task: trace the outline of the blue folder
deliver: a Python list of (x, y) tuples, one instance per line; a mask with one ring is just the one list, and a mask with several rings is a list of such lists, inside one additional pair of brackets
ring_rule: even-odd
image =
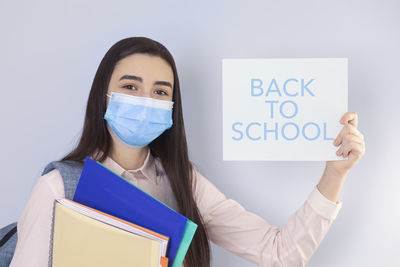
[(89, 157), (87, 157), (77, 186), (73, 200), (77, 202), (117, 217), (152, 230), (170, 237), (169, 244), (167, 250), (168, 266), (172, 266), (188, 220), (187, 218), (151, 196), (112, 171)]

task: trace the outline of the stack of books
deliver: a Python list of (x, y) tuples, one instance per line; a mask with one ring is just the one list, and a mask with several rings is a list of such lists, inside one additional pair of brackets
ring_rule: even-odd
[(63, 198), (54, 200), (52, 231), (50, 247), (49, 266), (59, 267), (82, 266), (88, 267), (93, 266), (100, 267), (107, 266), (130, 267), (134, 266), (145, 267), (180, 267), (183, 261), (197, 228), (195, 223), (145, 192), (97, 161), (87, 157), (75, 193), (73, 200)]

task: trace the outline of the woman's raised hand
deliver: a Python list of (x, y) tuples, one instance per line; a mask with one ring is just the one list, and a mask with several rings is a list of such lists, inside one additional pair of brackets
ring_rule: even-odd
[(334, 141), (334, 146), (340, 146), (336, 153), (339, 156), (348, 157), (348, 160), (344, 160), (326, 161), (326, 167), (329, 171), (340, 174), (347, 174), (350, 169), (358, 162), (365, 152), (365, 146), (364, 137), (362, 133), (357, 129), (358, 125), (358, 114), (354, 112), (347, 112), (341, 117), (340, 123), (344, 125), (342, 129)]

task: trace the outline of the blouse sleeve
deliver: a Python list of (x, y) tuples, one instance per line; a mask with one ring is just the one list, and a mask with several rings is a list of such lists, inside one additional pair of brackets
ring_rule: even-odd
[(203, 218), (208, 238), (213, 243), (260, 266), (288, 266), (292, 267), (305, 266), (308, 261), (326, 234), (341, 207), (341, 202), (335, 203), (325, 198), (316, 187), (312, 191), (304, 203), (289, 219), (286, 225), (281, 229), (270, 224), (259, 216), (248, 211), (236, 201), (227, 197), (221, 192), (194, 167), (195, 179), (194, 194), (196, 203)]
[(39, 267), (48, 266), (49, 252), (53, 206), (53, 204), (55, 199), (64, 197), (64, 187), (61, 175), (57, 169), (55, 169), (44, 175), (39, 177), (32, 191), (29, 199), (17, 223), (17, 232), (18, 238), (15, 251), (9, 267), (23, 267), (27, 266), (34, 267)]

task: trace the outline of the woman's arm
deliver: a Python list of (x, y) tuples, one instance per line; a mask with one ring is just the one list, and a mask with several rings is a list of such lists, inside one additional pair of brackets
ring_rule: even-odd
[(321, 179), (318, 184), (317, 187), (322, 194), (328, 199), (334, 202), (338, 202), (339, 195), (347, 175), (345, 174), (339, 174), (332, 172), (326, 167), (325, 168), (325, 169), (321, 178)]
[(194, 168), (195, 185), (194, 190), (195, 200), (203, 217), (208, 237), (214, 243), (240, 256), (261, 266), (288, 266), (292, 267), (305, 266), (325, 236), (341, 207), (342, 203), (337, 200), (344, 181), (350, 168), (357, 162), (364, 152), (363, 136), (356, 130), (357, 124), (357, 113), (349, 112), (342, 117), (341, 123), (346, 124), (336, 139), (336, 146), (343, 144), (336, 154), (350, 157), (348, 160), (327, 161), (325, 170), (320, 181), (303, 204), (289, 219), (287, 223), (282, 229), (270, 224), (259, 216), (248, 211), (236, 201), (227, 197)]
[(64, 197), (64, 187), (61, 175), (57, 169), (56, 169), (38, 178), (27, 203), (18, 221), (17, 230), (18, 239), (15, 251), (9, 267), (23, 267), (27, 266), (34, 267), (39, 267), (48, 266), (49, 250), (49, 243), (50, 239), (53, 205), (55, 199)]
[(344, 125), (341, 131), (333, 142), (335, 146), (341, 145), (336, 153), (338, 156), (349, 157), (345, 160), (327, 161), (325, 169), (321, 179), (317, 186), (320, 191), (325, 197), (334, 202), (337, 202), (344, 182), (349, 171), (359, 160), (365, 152), (364, 135), (357, 130), (358, 122), (358, 115), (354, 112), (347, 112), (341, 117), (340, 123)]
[(304, 203), (289, 219), (286, 225), (280, 228), (270, 224), (263, 218), (247, 210), (235, 200), (228, 198), (200, 173), (195, 169), (195, 186), (194, 190), (195, 200), (202, 215), (209, 240), (221, 247), (260, 266), (285, 266), (292, 267), (305, 266), (323, 239), (340, 209), (342, 203), (335, 203), (325, 198), (315, 186)]

